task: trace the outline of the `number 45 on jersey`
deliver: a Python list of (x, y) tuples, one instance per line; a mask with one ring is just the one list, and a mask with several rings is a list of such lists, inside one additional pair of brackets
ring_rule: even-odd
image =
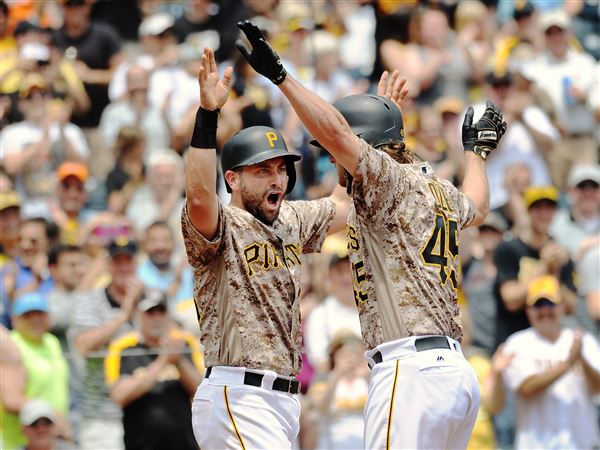
[[(458, 226), (457, 221), (446, 217), (440, 214), (436, 214), (435, 223), (431, 236), (421, 252), (421, 257), (426, 265), (433, 265), (439, 267), (439, 276), (442, 284), (446, 283), (449, 278), (455, 290), (457, 287), (457, 280), (455, 268), (448, 266), (449, 259), (452, 260), (458, 256), (458, 242), (457, 238)], [(456, 264), (451, 265), (456, 267)]]

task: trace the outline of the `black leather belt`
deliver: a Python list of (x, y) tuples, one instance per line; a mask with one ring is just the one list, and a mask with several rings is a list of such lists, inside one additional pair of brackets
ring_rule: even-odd
[[(297, 394), (300, 390), (300, 383), (296, 380), (277, 377), (273, 382), (272, 389), (277, 391), (286, 392), (292, 394)], [(244, 375), (244, 384), (258, 387), (262, 387), (262, 381), (264, 374), (246, 371)], [(212, 371), (212, 367), (207, 367), (205, 374), (205, 378), (209, 378)]]
[[(417, 337), (415, 340), (415, 347), (417, 352), (440, 348), (452, 349), (449, 343), (447, 338), (444, 336), (428, 336), (424, 337)], [(375, 363), (375, 364), (380, 364), (383, 360), (381, 352), (377, 351), (372, 357)]]

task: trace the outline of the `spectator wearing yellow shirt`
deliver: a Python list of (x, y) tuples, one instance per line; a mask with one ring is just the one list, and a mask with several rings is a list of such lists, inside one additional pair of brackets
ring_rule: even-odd
[(26, 440), (20, 425), (18, 414), (29, 398), (41, 398), (47, 401), (55, 411), (60, 436), (70, 437), (70, 429), (64, 418), (68, 412), (68, 367), (58, 339), (47, 331), (50, 329), (49, 308), (47, 299), (37, 292), (32, 292), (15, 299), (12, 310), (12, 320), (15, 328), (9, 335), (19, 349), (25, 371), (25, 376), (12, 379), (10, 383), (2, 383), (2, 407), (0, 414), (3, 443), (5, 449), (12, 449), (24, 445)]
[(123, 408), (123, 419), (125, 447), (130, 450), (139, 449), (147, 450), (171, 448), (195, 450), (197, 446), (191, 424), (190, 400), (200, 382), (203, 368), (198, 340), (190, 334), (176, 329), (168, 313), (166, 295), (158, 289), (148, 289), (137, 307), (137, 319), (139, 323), (139, 331), (134, 331), (112, 341), (105, 362), (105, 375), (112, 399)]

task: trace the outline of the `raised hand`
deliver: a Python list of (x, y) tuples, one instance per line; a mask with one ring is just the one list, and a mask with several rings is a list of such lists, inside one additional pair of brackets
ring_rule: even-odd
[(507, 124), (503, 120), (502, 111), (493, 103), (489, 101), (486, 104), (486, 109), (483, 115), (477, 123), (473, 124), (473, 118), (474, 112), (471, 105), (467, 110), (462, 127), (462, 136), (463, 146), (465, 151), (472, 151), (484, 160), (486, 160), (490, 153), (496, 148), (498, 143), (506, 130)]
[(400, 77), (400, 73), (397, 69), (393, 71), (390, 77), (388, 71), (383, 72), (380, 78), (377, 89), (377, 95), (379, 95), (388, 98), (394, 102), (402, 112), (401, 104), (408, 93), (408, 89), (405, 87), (407, 80)]
[(260, 29), (249, 21), (238, 22), (238, 26), (246, 36), (253, 49), (248, 48), (242, 40), (236, 40), (236, 46), (254, 70), (267, 78), (277, 85), (284, 81), (287, 73), (281, 62), (281, 58), (279, 56), (271, 46), (265, 39)]
[(201, 60), (201, 65), (198, 76), (200, 88), (200, 103), (202, 108), (208, 111), (212, 111), (220, 109), (226, 102), (228, 98), (232, 80), (233, 68), (230, 66), (226, 68), (222, 79), (220, 79), (213, 51), (209, 48), (205, 48)]

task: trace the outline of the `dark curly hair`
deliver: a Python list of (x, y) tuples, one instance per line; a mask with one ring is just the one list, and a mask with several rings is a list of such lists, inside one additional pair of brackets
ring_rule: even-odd
[(412, 164), (415, 162), (413, 150), (407, 148), (405, 142), (391, 142), (379, 146), (376, 148), (382, 151), (389, 155), (393, 159), (400, 164)]

